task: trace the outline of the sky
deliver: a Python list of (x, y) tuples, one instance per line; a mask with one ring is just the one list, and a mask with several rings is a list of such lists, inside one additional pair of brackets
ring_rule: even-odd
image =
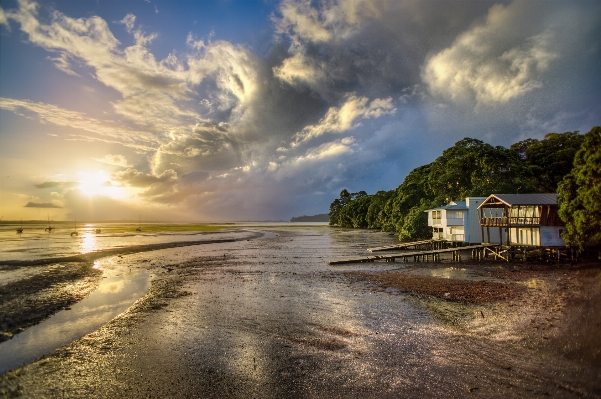
[(218, 0), (212, 1), (108, 0), (0, 0), (0, 219), (106, 220), (135, 219), (191, 222), (287, 220), (294, 216), (326, 213), (341, 190), (374, 192), (395, 189), (412, 169), (433, 161), (457, 141), (467, 136), (505, 147), (525, 138), (541, 139), (549, 132), (587, 131), (601, 123), (601, 1), (547, 1), (312, 0)]

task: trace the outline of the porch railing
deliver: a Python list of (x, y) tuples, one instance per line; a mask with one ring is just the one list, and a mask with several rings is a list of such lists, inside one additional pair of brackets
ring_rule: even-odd
[(510, 225), (523, 225), (527, 226), (532, 225), (540, 225), (540, 217), (521, 217), (484, 217), (480, 219), (480, 226), (498, 227), (496, 226), (503, 227)]

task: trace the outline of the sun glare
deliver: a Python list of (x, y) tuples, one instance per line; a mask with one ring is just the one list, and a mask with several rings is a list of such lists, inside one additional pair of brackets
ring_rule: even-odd
[(121, 187), (113, 186), (110, 180), (108, 173), (102, 170), (96, 171), (87, 171), (79, 172), (79, 183), (78, 187), (82, 192), (90, 197), (100, 195), (115, 198), (119, 198), (124, 196), (123, 188)]

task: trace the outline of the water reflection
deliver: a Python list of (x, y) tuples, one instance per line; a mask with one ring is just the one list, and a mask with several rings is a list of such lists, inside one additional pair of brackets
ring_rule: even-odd
[(436, 277), (451, 279), (456, 279), (469, 280), (479, 276), (472, 274), (464, 268), (447, 267), (443, 268), (430, 269), (429, 272), (431, 276)]
[(0, 374), (32, 361), (97, 329), (127, 309), (148, 290), (150, 283), (149, 273), (144, 272), (133, 275), (123, 275), (105, 279), (97, 290), (80, 302), (72, 306), (71, 310), (65, 310), (58, 313), (41, 323), (15, 336), (10, 340), (0, 344)]
[(547, 282), (545, 280), (541, 279), (530, 279), (523, 282), (523, 284), (527, 286), (529, 288), (540, 289), (547, 288), (548, 286)]
[(96, 235), (94, 234), (90, 231), (86, 231), (82, 237), (82, 240), (80, 246), (80, 252), (83, 253), (87, 253), (92, 252), (98, 249), (97, 246), (97, 242)]

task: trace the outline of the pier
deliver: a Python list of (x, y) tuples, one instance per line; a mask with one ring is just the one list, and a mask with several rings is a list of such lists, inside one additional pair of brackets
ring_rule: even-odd
[(440, 254), (452, 253), (452, 261), (461, 262), (462, 256), (462, 252), (470, 251), (471, 255), (471, 259), (480, 260), (489, 255), (489, 253), (496, 257), (506, 260), (506, 258), (502, 255), (503, 251), (499, 245), (489, 244), (480, 244), (460, 247), (446, 248), (428, 250), (414, 251), (390, 254), (361, 256), (357, 257), (331, 260), (327, 264), (334, 265), (354, 263), (375, 262), (373, 261), (383, 260), (387, 262), (395, 262), (397, 258), (405, 262), (409, 261), (414, 262), (426, 262), (431, 261), (436, 262), (440, 262)]
[(437, 249), (448, 248), (449, 245), (454, 246), (458, 245), (463, 243), (450, 242), (443, 240), (434, 240), (431, 239), (427, 240), (422, 240), (418, 241), (401, 243), (392, 245), (376, 247), (367, 249), (368, 252), (374, 252), (395, 250), (402, 249), (429, 250), (433, 250)]

